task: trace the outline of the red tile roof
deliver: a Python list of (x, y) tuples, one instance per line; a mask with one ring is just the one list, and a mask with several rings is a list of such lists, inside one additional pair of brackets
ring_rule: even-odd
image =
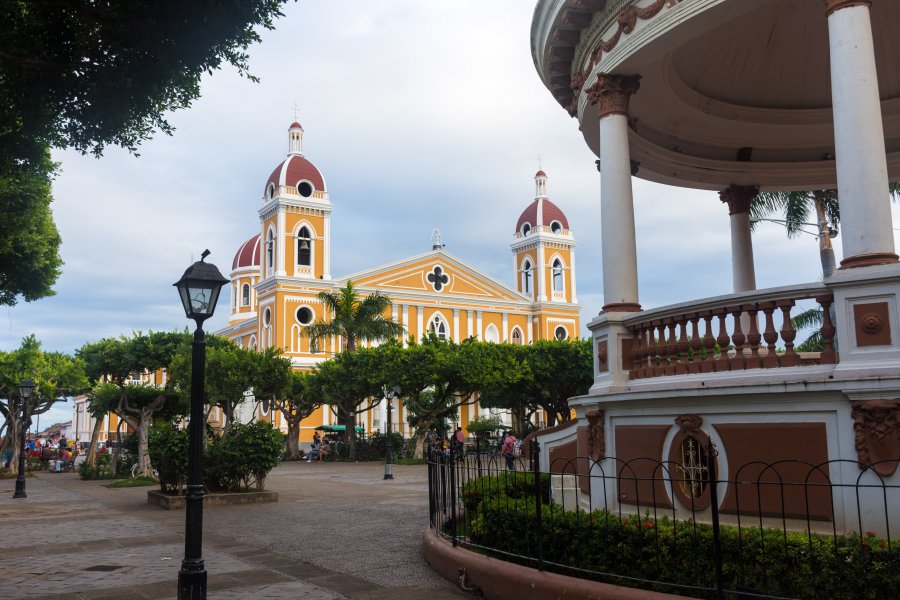
[(260, 264), (260, 234), (256, 234), (243, 244), (238, 250), (233, 261), (232, 270), (247, 267), (258, 267)]
[(568, 220), (562, 211), (553, 203), (548, 199), (536, 199), (525, 209), (519, 218), (516, 227), (516, 232), (520, 231), (523, 224), (527, 222), (534, 228), (537, 224), (538, 203), (543, 202), (542, 210), (543, 222), (541, 225), (548, 226), (555, 220), (560, 222), (564, 229), (569, 229)]
[(284, 185), (295, 186), (300, 180), (307, 180), (311, 182), (316, 191), (326, 191), (324, 179), (319, 171), (310, 161), (299, 155), (291, 155), (287, 159), (277, 166), (268, 179), (264, 189), (264, 194), (270, 183), (276, 185), (276, 193), (278, 185)]

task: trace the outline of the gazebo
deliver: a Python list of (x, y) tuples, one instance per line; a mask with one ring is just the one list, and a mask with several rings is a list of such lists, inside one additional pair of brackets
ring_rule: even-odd
[[(819, 483), (816, 493), (788, 494), (784, 511), (848, 529), (884, 530), (900, 513), (895, 487), (900, 483), (900, 265), (894, 244), (888, 181), (900, 179), (900, 13), (900, 2), (885, 0), (539, 0), (531, 29), (532, 58), (543, 82), (564, 109), (578, 121), (586, 143), (598, 158), (604, 304), (590, 324), (594, 347), (594, 383), (588, 395), (572, 400), (578, 418), (570, 425), (541, 433), (543, 469), (564, 458), (592, 456), (596, 467), (613, 456), (619, 465), (645, 456), (689, 472), (688, 457), (701, 472), (714, 460), (724, 481), (717, 495), (724, 514), (742, 500), (728, 481), (771, 477), (801, 486)], [(718, 192), (730, 215), (733, 282), (731, 294), (645, 310), (639, 299), (632, 178)], [(759, 191), (833, 189), (839, 190), (843, 261), (826, 280), (771, 289), (756, 289), (748, 206)], [(643, 483), (611, 490), (581, 488), (595, 503), (629, 504), (631, 493), (660, 493), (660, 502), (696, 507), (708, 500), (708, 489), (653, 484), (662, 475), (649, 466)], [(797, 301), (813, 299), (823, 308), (822, 352), (797, 353), (791, 318)], [(873, 483), (885, 496), (872, 497), (852, 491), (859, 482)], [(716, 454), (691, 452), (712, 442)], [(763, 497), (756, 506), (766, 514)]]

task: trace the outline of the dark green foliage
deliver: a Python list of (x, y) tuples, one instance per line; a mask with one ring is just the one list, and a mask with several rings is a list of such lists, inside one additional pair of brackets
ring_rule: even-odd
[(160, 485), (163, 492), (172, 493), (180, 492), (186, 482), (188, 472), (189, 440), (187, 429), (179, 429), (169, 423), (158, 423), (150, 428), (148, 443), (150, 460), (153, 467), (158, 473)]
[[(541, 545), (544, 561), (564, 572), (566, 566), (593, 571), (598, 579), (616, 584), (712, 598), (713, 593), (651, 583), (657, 581), (693, 587), (715, 588), (712, 526), (688, 520), (673, 522), (670, 518), (619, 514), (603, 511), (564, 511), (560, 505), (541, 504)], [(875, 599), (893, 597), (900, 588), (900, 551), (869, 531), (863, 535), (834, 536), (748, 527), (741, 529), (722, 525), (721, 538), (725, 589), (744, 588), (782, 598)], [(479, 478), (463, 487), (463, 501), (466, 507), (466, 531), (473, 544), (518, 556), (536, 558), (538, 534), (536, 507), (528, 474)], [(534, 564), (526, 558), (520, 562)]]
[(204, 460), (204, 478), (208, 489), (233, 492), (252, 489), (264, 490), (266, 476), (281, 460), (284, 438), (283, 434), (266, 422), (255, 421), (249, 424), (234, 423), (222, 437), (210, 440)]
[(97, 460), (93, 465), (83, 461), (79, 465), (79, 475), (82, 480), (108, 479), (112, 478), (111, 457), (108, 453), (97, 454)]
[[(530, 472), (515, 472), (511, 471), (470, 480), (462, 487), (462, 500), (467, 510), (472, 511), (478, 508), (484, 500), (492, 500), (500, 498), (520, 499), (534, 497), (534, 475)], [(549, 503), (550, 495), (550, 474), (542, 473), (540, 479), (541, 496), (543, 502)]]

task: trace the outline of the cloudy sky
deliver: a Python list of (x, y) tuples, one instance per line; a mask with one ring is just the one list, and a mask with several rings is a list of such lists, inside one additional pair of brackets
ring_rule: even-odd
[[(509, 248), (517, 218), (533, 198), (538, 158), (549, 177), (549, 196), (566, 213), (577, 241), (578, 295), (585, 324), (603, 304), (599, 226), (599, 176), (576, 124), (543, 87), (531, 61), (529, 39), (533, 2), (515, 0), (306, 0), (285, 5), (285, 15), (251, 52), (251, 71), (262, 80), (255, 85), (228, 68), (205, 78), (201, 97), (192, 108), (170, 115), (177, 132), (142, 144), (139, 157), (111, 148), (100, 160), (70, 152), (55, 152), (63, 171), (54, 184), (54, 215), (63, 239), (64, 270), (54, 297), (6, 309), (0, 324), (0, 349), (15, 349), (26, 334), (35, 333), (46, 349), (71, 352), (86, 342), (141, 330), (168, 330), (188, 325), (173, 284), (206, 247), (226, 277), (236, 248), (258, 230), (257, 212), (267, 176), (284, 157), (295, 103), (304, 129), (304, 153), (325, 175), (333, 204), (332, 274), (339, 276), (429, 250), (432, 228), (441, 229), (448, 252), (509, 284), (513, 281)], [(646, 308), (731, 292), (728, 210), (714, 194), (634, 180), (641, 304)], [(762, 224), (753, 236), (759, 288), (812, 281), (821, 277), (817, 243), (810, 235), (788, 241), (778, 225)], [(223, 296), (209, 330), (225, 325), (230, 300)], [(65, 410), (55, 410), (46, 423), (70, 418)], [(841, 259), (840, 237), (834, 246)]]

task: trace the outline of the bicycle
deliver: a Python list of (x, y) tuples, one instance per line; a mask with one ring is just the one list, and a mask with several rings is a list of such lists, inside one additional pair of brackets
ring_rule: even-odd
[[(131, 478), (136, 479), (140, 473), (139, 463), (134, 463), (131, 469)], [(151, 468), (152, 476), (155, 480), (159, 478), (158, 470)]]

